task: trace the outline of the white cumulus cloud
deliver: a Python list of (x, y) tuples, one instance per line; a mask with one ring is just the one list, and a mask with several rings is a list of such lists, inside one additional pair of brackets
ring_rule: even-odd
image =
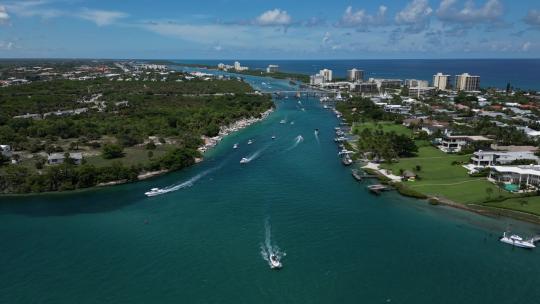
[(385, 19), (387, 8), (386, 6), (380, 6), (377, 13), (375, 15), (371, 15), (362, 9), (355, 11), (353, 10), (352, 6), (346, 7), (346, 9), (341, 19), (337, 25), (344, 27), (366, 27), (376, 25), (381, 25), (385, 24)]
[(540, 10), (537, 10), (533, 9), (529, 11), (527, 15), (524, 19), (525, 23), (534, 27), (540, 27)]
[(285, 10), (281, 10), (276, 8), (276, 9), (266, 11), (256, 18), (255, 22), (259, 25), (264, 26), (289, 26), (292, 22), (292, 18)]
[(9, 22), (10, 17), (5, 7), (0, 5), (0, 24), (4, 24)]
[(429, 5), (428, 0), (413, 0), (401, 11), (395, 16), (395, 20), (398, 25), (405, 25), (409, 26), (409, 30), (417, 32), (426, 28), (429, 22), (429, 19), (432, 14), (433, 10)]
[(437, 11), (437, 15), (442, 21), (451, 22), (459, 22), (472, 24), (475, 23), (486, 23), (498, 21), (503, 14), (503, 6), (500, 0), (488, 0), (483, 6), (477, 7), (473, 0), (466, 1), (464, 6), (461, 8), (456, 7), (457, 0), (442, 0)]
[(128, 16), (126, 13), (115, 11), (95, 10), (87, 9), (83, 9), (77, 16), (81, 18), (95, 23), (96, 25), (101, 26), (109, 25), (114, 23), (120, 19), (124, 18)]

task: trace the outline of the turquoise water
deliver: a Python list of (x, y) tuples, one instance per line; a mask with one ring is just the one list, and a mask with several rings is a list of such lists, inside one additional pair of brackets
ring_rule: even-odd
[[(539, 227), (503, 219), (493, 219), (401, 197), (391, 192), (375, 197), (367, 192), (364, 185), (356, 182), (338, 160), (336, 147), (332, 140), (337, 120), (315, 100), (302, 99), (302, 106), (292, 99), (276, 100), (277, 110), (266, 120), (230, 136), (208, 154), (205, 161), (189, 169), (144, 182), (75, 193), (12, 198), (2, 197), (0, 207), (0, 303), (506, 303), (536, 303), (540, 294), (540, 251), (519, 250), (498, 242), (497, 238), (510, 224), (514, 231), (529, 235), (540, 232)], [(284, 267), (280, 271), (271, 270), (261, 253), (269, 236), (272, 249), (286, 254), (282, 259)], [(157, 197), (147, 198), (142, 194), (150, 188), (189, 184), (191, 185)], [(249, 81), (261, 89), (263, 80), (274, 88), (288, 88), (287, 82), (248, 77)], [(239, 165), (240, 158), (258, 153), (247, 165)], [(314, 133), (315, 127), (321, 129), (318, 139)], [(298, 134), (305, 138), (296, 144)], [(240, 149), (231, 149), (237, 141)], [(247, 146), (248, 138), (255, 141)], [(288, 124), (279, 124), (285, 118)]]

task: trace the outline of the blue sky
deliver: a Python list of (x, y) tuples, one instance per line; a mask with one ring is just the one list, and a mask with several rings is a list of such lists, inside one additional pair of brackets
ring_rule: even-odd
[(176, 0), (119, 0), (115, 1), (83, 0), (24, 0), (0, 1), (0, 57), (162, 58), (226, 59), (336, 59), (393, 58), (540, 58), (540, 0), (457, 0), (327, 1), (313, 0), (309, 1), (207, 0), (192, 1)]

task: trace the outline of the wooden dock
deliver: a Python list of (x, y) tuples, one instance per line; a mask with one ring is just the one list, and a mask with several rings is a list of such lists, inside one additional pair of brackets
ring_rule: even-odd
[(367, 186), (368, 190), (377, 195), (379, 195), (381, 192), (390, 190), (391, 189), (387, 186), (380, 184), (377, 184), (373, 185)]
[(370, 175), (365, 173), (361, 174), (358, 170), (354, 169), (350, 171), (352, 171), (352, 176), (358, 181), (362, 181), (363, 179), (378, 178), (376, 175)]

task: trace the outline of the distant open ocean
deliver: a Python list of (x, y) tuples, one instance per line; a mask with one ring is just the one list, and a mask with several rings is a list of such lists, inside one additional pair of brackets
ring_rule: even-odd
[[(475, 75), (481, 76), (481, 87), (492, 87), (505, 88), (508, 83), (517, 88), (533, 90), (540, 90), (540, 59), (404, 59), (397, 59), (393, 60), (239, 60), (243, 66), (247, 66), (252, 69), (259, 68), (265, 68), (270, 64), (280, 65), (280, 71), (313, 74), (324, 68), (332, 69), (335, 77), (345, 77), (347, 70), (353, 68), (365, 70), (366, 77), (410, 79), (420, 79), (432, 81), (433, 75), (440, 72), (454, 76), (466, 72)], [(221, 62), (232, 65), (233, 60), (177, 60), (177, 62), (216, 65)]]

